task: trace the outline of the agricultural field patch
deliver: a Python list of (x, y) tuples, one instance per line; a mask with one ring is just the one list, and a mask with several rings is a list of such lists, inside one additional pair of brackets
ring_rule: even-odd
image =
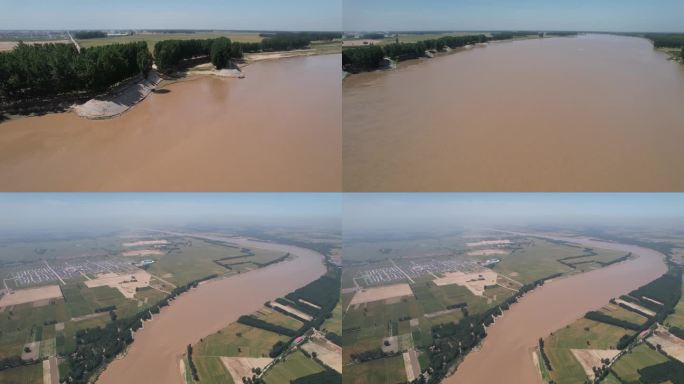
[(314, 360), (306, 356), (301, 351), (297, 351), (288, 355), (281, 361), (277, 363), (274, 367), (270, 368), (264, 376), (264, 381), (268, 384), (275, 384), (288, 383), (292, 380), (309, 375), (324, 371), (324, 368)]

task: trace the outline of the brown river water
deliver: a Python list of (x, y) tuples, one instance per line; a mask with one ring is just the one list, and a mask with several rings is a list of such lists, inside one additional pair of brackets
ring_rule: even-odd
[(341, 127), (340, 54), (328, 55), (291, 58), (253, 63), (245, 68), (246, 79), (203, 77), (168, 85), (169, 93), (154, 93), (122, 116), (106, 120), (86, 120), (71, 112), (19, 119), (0, 124), (0, 191), (339, 191), (341, 187)]
[(287, 245), (260, 242), (241, 238), (232, 238), (216, 236), (205, 236), (210, 239), (225, 240), (244, 246), (290, 253), (297, 256), (292, 260), (275, 264), (264, 268), (222, 279), (209, 281), (180, 296), (150, 321), (144, 323), (144, 328), (135, 334), (135, 339), (124, 358), (113, 361), (96, 382), (104, 384), (133, 383), (158, 384), (184, 383), (180, 374), (179, 362), (188, 344), (192, 344), (237, 320), (239, 316), (251, 313), (259, 309), (265, 302), (286, 294), (313, 281), (325, 273), (322, 255), (310, 250)]
[(542, 383), (539, 372), (534, 364), (532, 355), (539, 339), (583, 316), (586, 312), (602, 307), (612, 298), (624, 294), (661, 276), (667, 269), (663, 260), (665, 256), (653, 250), (635, 246), (582, 238), (551, 237), (558, 240), (566, 240), (586, 246), (633, 253), (638, 258), (600, 269), (550, 281), (524, 296), (519, 302), (515, 304), (487, 330), (488, 335), (484, 340), (480, 348), (468, 354), (458, 368), (455, 374), (443, 380), (444, 384), (479, 383), (502, 383), (521, 384)]
[(403, 62), (394, 70), (352, 75), (343, 81), (343, 186), (345, 191), (666, 191), (684, 189), (684, 152), (680, 149), (684, 134), (684, 66), (672, 61), (645, 39), (606, 35), (585, 35), (577, 37), (537, 39), (495, 43), (434, 58)]

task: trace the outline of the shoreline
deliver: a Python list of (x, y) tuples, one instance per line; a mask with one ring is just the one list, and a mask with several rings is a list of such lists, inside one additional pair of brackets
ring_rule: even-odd
[[(509, 42), (531, 40), (540, 38), (535, 36), (525, 36), (523, 37), (516, 37), (504, 40), (491, 40), (484, 43), (478, 43), (456, 48), (449, 48), (446, 50), (436, 52), (428, 51), (431, 55), (399, 61), (387, 58), (384, 60), (388, 60), (392, 63), (385, 67), (384, 67), (369, 71), (350, 72), (343, 70), (343, 80), (352, 76), (367, 73), (382, 72), (396, 70), (403, 63), (415, 63), (424, 60), (437, 58), (447, 56), (476, 48), (483, 48), (487, 47), (491, 44), (496, 44)], [(562, 37), (564, 36), (550, 36), (544, 39)], [(351, 46), (351, 48), (358, 47), (364, 47), (362, 46)]]
[[(234, 78), (245, 78), (242, 69), (254, 63), (301, 57), (310, 57), (324, 55), (340, 54), (342, 51), (320, 52), (314, 49), (246, 54), (246, 58), (240, 62), (236, 63), (232, 69), (228, 68), (220, 70), (214, 69), (210, 70), (196, 69), (207, 65), (207, 63), (196, 65), (178, 72), (172, 76), (160, 74), (153, 69), (148, 76), (148, 78), (154, 75), (159, 79), (152, 84), (148, 85), (146, 80), (140, 80), (131, 83), (141, 75), (128, 79), (101, 94), (97, 95), (79, 103), (77, 97), (66, 104), (57, 101), (63, 96), (55, 97), (55, 104), (42, 110), (27, 114), (0, 114), (0, 123), (25, 118), (44, 116), (53, 114), (74, 113), (82, 118), (90, 120), (104, 120), (111, 119), (121, 116), (146, 99), (149, 94), (164, 89), (169, 85), (206, 76), (210, 76), (227, 79)], [(143, 90), (144, 95), (139, 95), (136, 100), (131, 102), (123, 108), (115, 106), (120, 104), (115, 101), (118, 97), (128, 95), (135, 99), (135, 93)], [(87, 103), (92, 103), (90, 107), (84, 107)], [(247, 55), (261, 56), (247, 58)], [(78, 109), (85, 109), (79, 114)], [(91, 107), (92, 111), (84, 110)]]
[[(139, 338), (150, 338), (149, 334), (156, 332), (162, 332), (160, 322), (174, 322), (170, 316), (188, 306), (188, 302), (193, 302), (198, 292), (206, 295), (210, 289), (214, 291), (222, 285), (237, 285), (246, 284), (256, 276), (271, 274), (275, 268), (297, 269), (296, 265), (313, 261), (308, 259), (315, 253), (322, 270), (325, 274), (325, 256), (310, 249), (259, 240), (255, 241), (243, 237), (231, 238), (206, 234), (198, 234), (194, 236), (210, 239), (217, 238), (240, 245), (257, 247), (261, 246), (265, 249), (272, 249), (277, 248), (281, 251), (289, 251), (294, 256), (286, 261), (273, 264), (244, 273), (230, 276), (220, 276), (204, 281), (195, 288), (187, 292), (196, 295), (182, 294), (178, 296), (150, 320), (144, 322), (144, 327), (139, 330), (148, 330), (144, 332), (136, 332), (135, 341), (128, 346), (123, 356), (115, 358), (104, 367), (98, 376), (93, 378), (94, 383), (120, 382), (115, 378), (121, 375), (132, 377), (140, 377), (145, 374), (145, 362), (140, 357), (140, 348), (151, 349), (150, 345)], [(150, 351), (145, 357), (155, 356), (161, 359), (168, 358), (168, 369), (165, 373), (169, 379), (173, 376), (174, 380), (169, 381), (159, 376), (147, 377), (152, 383), (171, 382), (181, 379), (178, 375), (179, 365), (183, 355), (183, 350), (175, 350), (165, 341), (161, 347), (165, 349), (160, 357)], [(210, 327), (199, 327), (201, 335), (197, 337), (190, 336), (192, 345), (201, 338), (216, 332), (224, 327), (227, 323), (220, 321)], [(296, 284), (298, 288), (309, 283), (308, 278), (306, 282)], [(257, 301), (253, 304), (257, 306), (263, 305), (262, 301)], [(321, 276), (317, 274), (311, 281)], [(135, 373), (136, 367), (139, 372)]]
[[(369, 71), (349, 72), (343, 70), (343, 80), (349, 77), (365, 73), (384, 72), (398, 69), (402, 63), (415, 63), (423, 60), (437, 58), (477, 48), (483, 48), (489, 46), (489, 44), (498, 44), (517, 41), (524, 41), (529, 40), (542, 39), (535, 36), (526, 36), (522, 37), (516, 37), (504, 40), (491, 40), (485, 43), (478, 43), (471, 46), (461, 47), (437, 52), (427, 51), (430, 55), (401, 61), (397, 61), (389, 59), (393, 64), (388, 66)], [(684, 59), (680, 55), (680, 50), (669, 48), (654, 48), (653, 49), (668, 55), (668, 60), (684, 65)], [(582, 33), (574, 36), (561, 36), (551, 35), (547, 37), (543, 37), (543, 39), (574, 37), (582, 35)], [(615, 36), (623, 36), (619, 34)]]
[[(501, 231), (522, 235), (530, 235), (558, 240), (562, 240), (585, 246), (591, 246), (599, 248), (624, 250), (629, 249), (635, 253), (636, 257), (601, 268), (582, 273), (566, 275), (546, 281), (544, 285), (536, 288), (526, 293), (499, 318), (506, 323), (511, 323), (509, 319), (512, 315), (517, 316), (519, 312), (511, 312), (514, 306), (530, 307), (551, 289), (556, 291), (563, 287), (573, 283), (578, 279), (586, 280), (600, 273), (620, 274), (619, 270), (632, 269), (638, 267), (633, 263), (642, 263), (646, 260), (657, 255), (660, 259), (664, 268), (666, 264), (666, 257), (660, 252), (650, 248), (607, 240), (590, 239), (582, 236), (578, 237), (572, 237), (558, 236), (554, 234), (545, 235), (516, 233), (517, 232)], [(483, 358), (496, 358), (501, 359), (506, 357), (506, 353), (499, 353), (507, 349), (498, 344), (495, 348), (491, 343), (501, 336), (500, 326), (496, 328), (492, 326), (488, 327), (487, 337), (480, 341), (478, 346), (463, 356), (461, 362), (455, 362), (453, 371), (443, 379), (443, 383), (454, 383), (460, 380), (476, 377), (481, 377), (473, 369)], [(529, 359), (529, 366), (524, 366), (525, 370), (539, 378), (539, 371), (534, 364), (531, 355), (525, 354)], [(485, 352), (491, 355), (494, 348), (499, 356), (484, 356)], [(558, 318), (552, 321), (560, 324), (562, 319)], [(497, 373), (489, 373), (491, 380)], [(512, 341), (507, 342), (521, 342), (522, 340)], [(560, 328), (552, 326), (553, 330)], [(642, 283), (638, 282), (637, 287)], [(530, 346), (531, 351), (534, 346)]]

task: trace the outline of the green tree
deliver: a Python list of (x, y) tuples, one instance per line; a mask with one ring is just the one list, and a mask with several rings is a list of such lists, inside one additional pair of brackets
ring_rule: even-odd
[(152, 67), (153, 58), (149, 51), (146, 49), (144, 50), (139, 50), (137, 56), (137, 65), (140, 72), (146, 79)]
[(231, 55), (231, 41), (227, 38), (223, 37), (219, 37), (212, 42), (210, 56), (212, 64), (218, 69), (223, 69), (228, 65)]

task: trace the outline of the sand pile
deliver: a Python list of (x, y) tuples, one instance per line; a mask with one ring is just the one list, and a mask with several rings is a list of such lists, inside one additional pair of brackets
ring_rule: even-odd
[(74, 110), (79, 116), (91, 119), (103, 119), (117, 116), (125, 112), (144, 99), (154, 89), (161, 79), (155, 71), (149, 72), (148, 79), (139, 79), (138, 81), (122, 85), (111, 94), (100, 98), (94, 98), (83, 104), (75, 106)]

